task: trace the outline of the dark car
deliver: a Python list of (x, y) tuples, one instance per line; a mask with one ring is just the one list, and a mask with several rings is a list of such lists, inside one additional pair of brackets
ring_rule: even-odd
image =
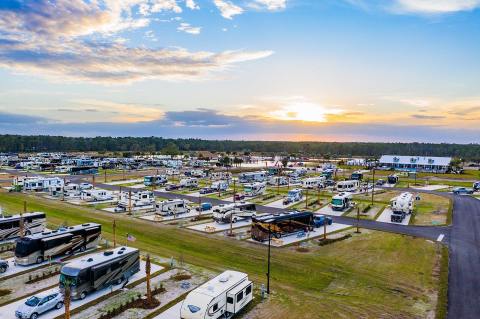
[(170, 191), (179, 189), (179, 186), (174, 184), (167, 184), (165, 188), (166, 191)]
[(382, 186), (386, 184), (386, 181), (382, 179), (380, 179), (376, 181), (376, 186)]
[(326, 180), (325, 182), (325, 186), (327, 187), (331, 186), (335, 186), (335, 181), (333, 180)]
[(212, 209), (212, 204), (209, 202), (204, 202), (199, 205), (199, 206), (195, 208), (198, 211), (207, 211), (211, 209)]
[(243, 199), (245, 199), (245, 195), (243, 194), (235, 194), (235, 201), (245, 200)]
[(0, 273), (4, 273), (8, 270), (9, 266), (8, 262), (4, 260), (0, 260)]
[(208, 187), (204, 187), (206, 188), (202, 188), (199, 192), (201, 194), (210, 194), (215, 192), (216, 190), (214, 188)]
[(324, 226), (325, 224), (328, 225), (332, 225), (333, 221), (331, 217), (327, 217), (323, 215), (315, 215), (313, 221), (314, 225), (316, 228)]

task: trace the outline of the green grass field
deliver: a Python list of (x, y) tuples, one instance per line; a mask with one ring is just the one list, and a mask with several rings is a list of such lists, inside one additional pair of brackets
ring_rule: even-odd
[[(362, 233), (347, 240), (324, 246), (311, 245), (308, 252), (297, 252), (295, 247), (272, 250), (272, 297), (269, 302), (258, 304), (258, 318), (320, 318), (348, 318), (421, 318), (435, 312), (437, 291), (439, 286), (439, 276), (434, 270), (440, 260), (440, 249), (438, 245), (425, 240), (387, 233), (363, 230)], [(123, 243), (128, 232), (138, 239), (131, 245), (160, 256), (182, 258), (187, 262), (214, 270), (235, 269), (247, 272), (257, 285), (265, 283), (266, 261), (266, 247), (213, 235), (209, 236), (179, 228), (116, 215), (84, 207), (80, 207), (27, 195), (0, 192), (0, 204), (6, 212), (17, 212), (23, 210), (23, 201), (28, 200), (28, 210), (46, 211), (49, 228), (66, 223), (72, 225), (87, 222), (95, 222), (103, 224), (103, 236), (112, 241), (112, 219), (117, 218), (117, 241)]]

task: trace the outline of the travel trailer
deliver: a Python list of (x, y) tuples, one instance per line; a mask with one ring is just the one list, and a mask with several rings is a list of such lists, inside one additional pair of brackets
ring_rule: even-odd
[[(132, 209), (137, 208), (147, 208), (154, 207), (155, 203), (155, 197), (153, 192), (149, 191), (140, 191), (135, 193), (131, 192), (124, 192), (120, 193), (120, 195), (118, 203), (118, 207), (117, 207), (119, 211), (127, 211), (131, 207)], [(131, 198), (129, 197), (131, 193)]]
[(229, 172), (213, 172), (209, 175), (210, 179), (215, 180), (221, 179), (222, 180), (227, 180), (227, 181), (232, 179), (232, 174)]
[(39, 212), (32, 212), (30, 213), (26, 213), (21, 215), (17, 214), (10, 216), (0, 215), (0, 241), (8, 240), (13, 239), (20, 236), (20, 221), (23, 217), (24, 233), (25, 235), (29, 235), (42, 232), (45, 228), (46, 220), (45, 213)]
[(156, 203), (156, 214), (164, 216), (182, 214), (190, 212), (190, 208), (187, 201), (182, 199), (169, 199), (171, 200), (166, 200)]
[(64, 180), (60, 178), (56, 177), (51, 177), (45, 178), (39, 177), (38, 178), (28, 179), (24, 180), (23, 185), (23, 190), (30, 191), (48, 191), (51, 187), (56, 186), (60, 186), (60, 187), (64, 185)]
[(70, 283), (71, 287), (70, 292), (72, 299), (84, 299), (88, 294), (103, 288), (113, 285), (117, 285), (128, 279), (136, 273), (140, 271), (140, 261), (139, 250), (135, 248), (125, 247), (121, 247), (112, 250), (103, 252), (88, 256), (83, 259), (73, 261), (62, 266), (60, 273), (60, 291), (64, 293), (66, 282)]
[(268, 240), (270, 236), (277, 239), (297, 233), (302, 232), (307, 232), (313, 230), (314, 225), (313, 222), (313, 213), (309, 212), (285, 212), (283, 213), (279, 213), (252, 217), (251, 236), (253, 240), (262, 242)]
[(106, 190), (100, 189), (92, 189), (88, 190), (85, 190), (81, 192), (81, 194), (80, 198), (85, 201), (89, 202), (102, 201), (108, 201), (113, 199), (113, 195), (112, 192)]
[(253, 197), (257, 196), (262, 195), (265, 193), (266, 189), (266, 183), (264, 182), (258, 182), (254, 183), (244, 184), (244, 190), (245, 196), (249, 197)]
[(252, 301), (253, 289), (253, 284), (248, 278), (247, 274), (235, 271), (228, 270), (190, 292), (183, 302), (180, 311), (180, 318), (185, 319), (208, 319), (231, 318), (241, 311), (246, 305)]
[(198, 187), (198, 182), (197, 178), (184, 178), (180, 180), (179, 186), (182, 188), (194, 188)]
[(340, 193), (332, 197), (331, 204), (332, 209), (336, 211), (342, 211), (350, 207), (352, 199), (352, 195), (349, 193), (343, 192), (345, 193)]
[(155, 175), (151, 176), (145, 176), (144, 179), (144, 185), (147, 186), (155, 186), (162, 185), (166, 184), (168, 180), (166, 175)]
[(228, 223), (231, 221), (234, 223), (242, 219), (250, 218), (256, 215), (256, 205), (251, 203), (245, 202), (241, 202), (239, 203), (235, 203), (214, 207), (213, 218), (217, 223)]
[(299, 201), (301, 201), (303, 197), (303, 190), (298, 188), (297, 189), (293, 189), (288, 191), (287, 196), (284, 200), (283, 203), (285, 205)]
[(240, 173), (238, 177), (239, 177), (239, 183), (243, 183), (264, 182), (267, 178), (268, 174), (264, 171), (258, 171), (256, 172), (248, 172)]
[(64, 195), (64, 196), (71, 197), (79, 197), (81, 194), (81, 190), (80, 185), (73, 183), (69, 183), (63, 187)]
[(393, 222), (402, 222), (405, 217), (413, 212), (415, 199), (413, 194), (408, 192), (404, 192), (391, 200), (390, 205), (392, 211), (391, 220)]
[(303, 188), (312, 189), (319, 188), (323, 188), (326, 179), (324, 176), (321, 176), (317, 177), (312, 177), (304, 179), (302, 183)]
[(87, 223), (70, 227), (63, 227), (53, 231), (46, 231), (21, 238), (17, 241), (15, 252), (15, 263), (21, 265), (28, 265), (37, 263), (41, 263), (49, 258), (57, 257), (66, 254), (93, 248), (97, 247), (101, 233), (101, 224)]
[(345, 181), (341, 181), (337, 183), (336, 188), (339, 192), (353, 192), (357, 191), (360, 186), (360, 181), (358, 180), (349, 180)]
[(168, 168), (166, 171), (166, 175), (170, 176), (175, 175), (179, 175), (180, 173), (181, 172), (177, 169), (172, 168)]
[(288, 184), (288, 180), (287, 177), (283, 176), (271, 176), (268, 181), (268, 185), (275, 186), (283, 186)]
[(221, 181), (216, 181), (212, 182), (211, 187), (213, 189), (216, 191), (225, 191), (227, 190), (229, 186), (228, 182), (220, 180)]

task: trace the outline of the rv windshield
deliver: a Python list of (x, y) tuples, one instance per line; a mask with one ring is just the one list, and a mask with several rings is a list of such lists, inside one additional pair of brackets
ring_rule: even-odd
[(66, 286), (68, 284), (71, 286), (76, 286), (77, 282), (77, 277), (65, 275), (66, 274), (61, 274), (60, 277), (60, 283), (64, 286)]
[(151, 182), (153, 178), (150, 176), (145, 176), (144, 178), (144, 182)]
[(338, 206), (343, 205), (343, 200), (338, 198), (334, 198), (336, 199), (332, 199), (332, 205), (334, 205)]
[(252, 187), (245, 187), (244, 190), (247, 194), (248, 193), (252, 192)]
[(28, 240), (19, 240), (16, 245), (15, 250), (15, 255), (18, 257), (25, 257), (36, 251), (36, 241)]
[(28, 306), (33, 307), (37, 306), (40, 301), (40, 298), (36, 297), (37, 296), (33, 296), (29, 298), (28, 298), (25, 303)]

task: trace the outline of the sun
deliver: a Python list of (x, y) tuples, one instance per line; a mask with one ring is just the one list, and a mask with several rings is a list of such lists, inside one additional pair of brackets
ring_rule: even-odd
[(280, 120), (298, 121), (315, 122), (327, 122), (327, 116), (341, 114), (342, 110), (334, 108), (327, 108), (323, 106), (310, 102), (302, 101), (295, 101), (282, 106), (280, 109), (270, 112), (270, 116), (274, 118)]

